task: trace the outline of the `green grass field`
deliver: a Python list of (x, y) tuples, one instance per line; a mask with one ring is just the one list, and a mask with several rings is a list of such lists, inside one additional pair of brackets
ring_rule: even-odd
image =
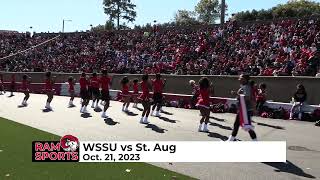
[[(54, 140), (58, 141), (61, 137), (45, 132), (23, 125), (1, 118), (0, 119), (0, 180), (4, 180), (8, 179), (13, 180), (42, 180), (46, 179), (59, 180), (82, 180), (86, 179), (90, 180), (101, 179), (107, 180), (112, 179), (137, 179), (139, 180), (144, 179), (148, 180), (157, 179), (192, 179), (192, 178), (163, 169), (144, 163), (36, 163), (32, 162), (32, 141), (39, 140), (47, 141)], [(126, 172), (126, 169), (130, 169), (132, 172)]]

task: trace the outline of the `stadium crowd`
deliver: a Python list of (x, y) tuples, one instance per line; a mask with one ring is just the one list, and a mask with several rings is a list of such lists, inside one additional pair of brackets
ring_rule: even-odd
[[(46, 71), (65, 72), (92, 72), (107, 68), (109, 72), (118, 73), (159, 73), (180, 75), (184, 74), (199, 75), (238, 75), (242, 73), (247, 73), (254, 76), (314, 76), (319, 73), (320, 27), (320, 20), (284, 20), (271, 23), (259, 23), (240, 25), (236, 22), (229, 22), (223, 27), (205, 27), (193, 29), (189, 28), (173, 28), (162, 30), (155, 28), (149, 32), (133, 30), (129, 31), (82, 32), (61, 34), (57, 39), (49, 40), (60, 34), (48, 33), (39, 33), (32, 36), (21, 33), (0, 33), (0, 67), (0, 71), (31, 71), (42, 72)], [(28, 48), (32, 49), (8, 58), (1, 59), (9, 55)], [(50, 41), (40, 46), (36, 45), (48, 40)]]

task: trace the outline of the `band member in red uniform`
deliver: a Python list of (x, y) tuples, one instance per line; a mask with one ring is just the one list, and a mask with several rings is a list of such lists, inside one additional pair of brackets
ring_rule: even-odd
[(51, 103), (53, 99), (54, 91), (53, 86), (55, 82), (55, 77), (52, 77), (52, 76), (51, 72), (48, 72), (44, 75), (46, 76), (45, 85), (45, 89), (44, 89), (48, 97), (47, 99), (45, 108), (49, 110), (52, 110), (52, 106), (51, 108), (50, 104)]
[(133, 92), (132, 97), (133, 101), (134, 105), (133, 103), (133, 108), (138, 108), (137, 104), (138, 105), (139, 88), (139, 81), (138, 79), (134, 79), (133, 82)]
[(152, 109), (151, 114), (153, 117), (154, 113), (155, 108), (156, 109), (156, 113), (155, 116), (159, 117), (160, 115), (160, 111), (163, 101), (163, 94), (162, 96), (163, 89), (165, 85), (166, 80), (162, 80), (160, 74), (156, 74), (156, 79), (154, 80), (152, 80), (153, 92), (153, 104), (154, 102)]
[(148, 122), (148, 118), (150, 113), (151, 104), (150, 103), (150, 93), (151, 85), (149, 81), (148, 80), (148, 74), (144, 74), (142, 77), (142, 82), (140, 83), (142, 91), (142, 93), (139, 97), (139, 98), (141, 101), (144, 109), (142, 113), (142, 117), (141, 118), (140, 123), (146, 124), (150, 123)]
[[(99, 87), (100, 89), (100, 83), (99, 79), (97, 75), (97, 73), (93, 73), (93, 74), (91, 78), (92, 95), (92, 100), (93, 100), (91, 108), (97, 109), (99, 108), (98, 104), (100, 96), (100, 92)], [(97, 103), (96, 104), (96, 105), (93, 104)]]
[(14, 96), (13, 92), (14, 92), (16, 87), (15, 74), (12, 74), (11, 76), (10, 91), (11, 93), (9, 97), (13, 97)]
[(122, 111), (127, 112), (129, 112), (128, 108), (130, 104), (131, 96), (129, 90), (129, 82), (130, 82), (127, 76), (126, 76), (121, 80), (122, 90), (122, 96), (123, 104)]
[(26, 106), (28, 105), (27, 102), (30, 96), (29, 87), (31, 81), (29, 77), (25, 74), (25, 76), (24, 74), (22, 78), (21, 91), (25, 94), (25, 98), (24, 96), (22, 103), (22, 106)]
[(207, 125), (209, 123), (210, 109), (210, 95), (211, 95), (213, 91), (211, 87), (210, 86), (210, 82), (207, 77), (202, 77), (199, 82), (200, 90), (200, 95), (196, 106), (200, 109), (201, 116), (202, 116), (198, 130), (200, 132), (209, 132)]
[(74, 106), (73, 102), (75, 95), (75, 90), (74, 88), (75, 84), (74, 79), (71, 75), (68, 79), (68, 89), (70, 96), (69, 107), (74, 107), (75, 105)]
[(111, 79), (108, 75), (108, 74), (107, 70), (103, 70), (102, 73), (102, 77), (100, 78), (101, 88), (101, 100), (104, 101), (104, 106), (103, 111), (101, 117), (104, 118), (108, 118), (108, 117), (106, 113), (110, 105), (110, 98), (109, 91), (109, 87), (111, 84)]
[(82, 73), (80, 79), (79, 78), (80, 90), (80, 96), (82, 100), (81, 106), (80, 113), (88, 113), (87, 108), (87, 107), (89, 103), (90, 97), (88, 89), (88, 82), (89, 82), (87, 78), (85, 73)]

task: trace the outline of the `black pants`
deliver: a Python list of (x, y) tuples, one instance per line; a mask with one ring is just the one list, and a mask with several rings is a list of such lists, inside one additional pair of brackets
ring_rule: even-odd
[(259, 115), (262, 113), (263, 109), (263, 107), (266, 101), (264, 101), (258, 100), (256, 103), (256, 110), (258, 111)]
[[(240, 119), (239, 112), (236, 117), (236, 119), (234, 123), (234, 127), (232, 132), (232, 136), (235, 137), (237, 136), (240, 125)], [(257, 138), (256, 134), (253, 130), (249, 130), (250, 137), (253, 139), (256, 139)], [(249, 121), (251, 121), (252, 112), (250, 111), (249, 110), (248, 115)]]
[(191, 108), (194, 109), (196, 108), (196, 104), (198, 99), (198, 95), (193, 95), (191, 98)]

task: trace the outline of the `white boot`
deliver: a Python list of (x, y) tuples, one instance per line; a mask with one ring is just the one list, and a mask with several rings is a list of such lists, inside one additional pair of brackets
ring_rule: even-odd
[(147, 124), (149, 124), (148, 117), (145, 117), (144, 119), (144, 123)]
[(204, 131), (205, 132), (209, 132), (208, 127), (207, 129), (207, 124), (204, 124), (203, 132)]
[(84, 105), (82, 113), (88, 113), (86, 105), (85, 107)]
[(107, 117), (106, 112), (103, 112), (101, 116), (103, 118), (108, 118), (108, 115)]
[(80, 112), (80, 113), (84, 113), (83, 112), (84, 107), (81, 107)]
[(161, 116), (159, 111), (156, 111), (156, 112), (155, 116), (158, 117), (160, 117)]
[(93, 100), (91, 108), (94, 108), (94, 102)]
[(126, 107), (122, 106), (122, 111), (125, 112), (125, 108)]
[(235, 141), (236, 138), (231, 135), (230, 135), (227, 141)]
[(45, 108), (51, 110), (52, 109), (50, 105), (51, 104), (47, 102)]
[(141, 117), (140, 122), (142, 125), (144, 122), (144, 117)]
[(200, 124), (198, 128), (198, 132), (202, 132), (202, 124)]

